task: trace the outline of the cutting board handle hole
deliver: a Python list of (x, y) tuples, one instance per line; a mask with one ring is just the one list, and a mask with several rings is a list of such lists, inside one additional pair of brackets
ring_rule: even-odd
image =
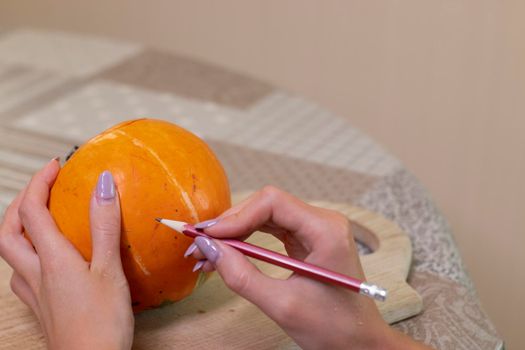
[(358, 245), (359, 255), (367, 255), (372, 253), (378, 249), (380, 244), (378, 236), (363, 226), (355, 222), (351, 221), (351, 228), (354, 238)]

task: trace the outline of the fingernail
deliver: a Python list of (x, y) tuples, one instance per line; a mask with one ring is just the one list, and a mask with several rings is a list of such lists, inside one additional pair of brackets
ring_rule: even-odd
[(218, 245), (212, 240), (205, 237), (199, 237), (201, 236), (197, 237), (196, 237), (194, 241), (196, 245), (199, 249), (206, 257), (210, 262), (214, 264), (218, 259), (220, 255), (220, 251)]
[(211, 219), (195, 224), (194, 227), (198, 229), (203, 229), (208, 228), (216, 224), (221, 220), (219, 219)]
[(195, 243), (192, 243), (188, 248), (185, 253), (184, 256), (184, 258), (186, 258), (192, 254), (197, 248), (197, 247)]
[(60, 157), (58, 156), (54, 158), (53, 157), (52, 161), (56, 161), (59, 162), (60, 161)]
[(96, 196), (99, 203), (112, 201), (115, 197), (115, 187), (112, 174), (106, 170), (100, 174), (97, 184), (96, 189)]
[(194, 272), (202, 268), (203, 265), (205, 264), (206, 260), (199, 260), (195, 265), (192, 271)]

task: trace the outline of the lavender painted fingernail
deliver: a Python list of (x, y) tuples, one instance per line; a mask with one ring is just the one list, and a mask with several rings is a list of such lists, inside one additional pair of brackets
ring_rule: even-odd
[(96, 191), (96, 197), (99, 204), (111, 202), (115, 197), (115, 187), (112, 174), (108, 170), (102, 172), (99, 177), (97, 182)]
[(193, 253), (197, 248), (196, 244), (194, 243), (192, 243), (188, 248), (185, 253), (184, 256), (184, 258), (186, 258), (192, 254), (193, 254)]
[(210, 227), (216, 224), (221, 220), (219, 219), (212, 219), (201, 222), (200, 222), (194, 225), (195, 228), (200, 229), (205, 229)]
[(206, 257), (211, 263), (215, 263), (218, 259), (220, 255), (220, 250), (217, 244), (212, 240), (205, 237), (196, 237), (194, 243), (195, 241), (195, 243), (199, 249)]
[(195, 272), (200, 269), (201, 269), (204, 264), (205, 264), (206, 260), (199, 260), (195, 265), (192, 271)]

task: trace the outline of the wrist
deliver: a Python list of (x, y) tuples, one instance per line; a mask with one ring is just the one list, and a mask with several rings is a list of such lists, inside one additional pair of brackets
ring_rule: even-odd
[(350, 345), (352, 349), (367, 350), (406, 350), (431, 349), (428, 347), (415, 341), (408, 336), (394, 329), (381, 319), (382, 322), (378, 322), (373, 324), (368, 324), (365, 329), (356, 330), (343, 339), (336, 345), (331, 348), (340, 349), (348, 349)]
[(368, 324), (365, 329), (355, 330), (358, 332), (353, 332), (348, 338), (346, 344), (341, 344), (340, 349), (348, 349), (348, 344), (352, 344), (352, 349), (367, 350), (375, 350), (398, 349), (392, 345), (397, 344), (397, 336), (387, 323), (381, 320), (381, 323), (372, 324)]
[(432, 350), (432, 348), (422, 343), (416, 341), (407, 335), (388, 326), (389, 330), (389, 335), (385, 338), (385, 342), (383, 344), (381, 348), (383, 349), (400, 350)]
[(74, 337), (63, 337), (48, 340), (48, 348), (54, 350), (67, 350), (71, 349), (82, 350), (90, 350), (94, 349), (101, 350), (131, 350), (131, 341), (121, 341), (111, 338), (101, 338), (94, 334), (90, 334), (88, 335), (82, 335)]

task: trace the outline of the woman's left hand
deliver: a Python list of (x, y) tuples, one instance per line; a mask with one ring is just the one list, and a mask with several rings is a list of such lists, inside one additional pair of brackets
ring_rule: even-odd
[[(120, 233), (121, 229), (119, 200), (111, 174), (107, 172), (101, 173), (91, 201), (90, 214), (93, 253), (91, 263), (87, 262), (58, 229), (47, 207), (49, 193), (59, 171), (58, 160), (53, 160), (34, 176), (29, 184), (18, 196), (6, 211), (0, 227), (0, 254), (14, 270), (11, 280), (11, 288), (18, 297), (33, 310), (40, 323), (50, 349), (130, 349), (132, 344), (134, 323), (128, 284), (123, 271), (120, 256)], [(24, 230), (31, 239), (33, 246), (23, 235)]]

